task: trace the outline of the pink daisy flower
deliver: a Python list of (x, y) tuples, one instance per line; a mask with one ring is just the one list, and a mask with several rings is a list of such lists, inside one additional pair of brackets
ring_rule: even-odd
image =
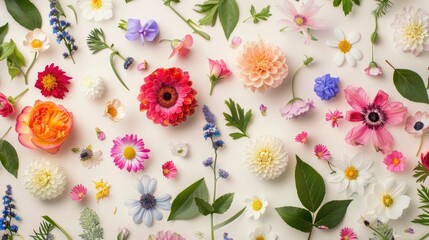
[(338, 127), (338, 120), (344, 118), (344, 116), (343, 116), (341, 111), (335, 110), (333, 113), (330, 111), (325, 115), (326, 121), (332, 121), (332, 128), (337, 127)]
[(302, 132), (298, 134), (295, 138), (295, 141), (303, 144), (307, 143), (308, 139), (308, 135), (306, 131), (302, 131)]
[(122, 169), (126, 168), (128, 172), (132, 171), (136, 172), (144, 169), (143, 162), (150, 157), (146, 154), (151, 151), (143, 146), (145, 145), (142, 139), (138, 139), (137, 135), (132, 134), (130, 135), (126, 134), (124, 138), (117, 137), (116, 140), (113, 140), (114, 145), (111, 149), (111, 157), (113, 157), (115, 165)]
[(384, 158), (384, 164), (386, 164), (388, 170), (392, 172), (401, 172), (404, 170), (405, 166), (405, 161), (406, 159), (401, 152), (394, 150), (396, 151), (393, 151)]
[(166, 161), (162, 166), (162, 174), (168, 179), (175, 179), (177, 174), (177, 169), (173, 162), (171, 161)]
[(356, 234), (354, 233), (353, 229), (347, 227), (340, 229), (340, 238), (341, 236), (340, 240), (356, 240), (358, 239)]
[(70, 194), (70, 198), (74, 201), (80, 202), (86, 195), (87, 193), (87, 188), (80, 184), (78, 184), (71, 189)]
[(379, 90), (372, 103), (370, 102), (366, 93), (361, 87), (353, 87), (349, 86), (344, 90), (347, 101), (354, 110), (346, 112), (346, 120), (353, 122), (362, 122), (360, 124), (349, 131), (346, 137), (346, 142), (352, 145), (364, 145), (371, 139), (377, 151), (389, 152), (393, 143), (393, 136), (385, 129), (386, 125), (397, 125), (403, 122), (408, 109), (401, 102), (388, 102), (389, 95), (381, 90)]
[(314, 148), (314, 155), (320, 160), (327, 160), (331, 158), (331, 156), (330, 152), (326, 147), (326, 146), (321, 144), (317, 144)]

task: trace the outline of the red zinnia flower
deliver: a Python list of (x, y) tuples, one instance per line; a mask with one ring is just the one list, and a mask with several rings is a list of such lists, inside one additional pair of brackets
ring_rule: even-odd
[(53, 64), (46, 66), (43, 72), (38, 72), (38, 79), (35, 84), (35, 87), (40, 89), (43, 96), (47, 97), (52, 96), (56, 98), (63, 99), (65, 95), (65, 92), (69, 92), (65, 85), (70, 84), (71, 77), (64, 74), (66, 73)]
[(197, 93), (192, 87), (192, 82), (190, 81), (188, 72), (184, 72), (179, 68), (159, 68), (144, 79), (145, 83), (141, 86), (138, 98), (140, 102), (140, 111), (147, 111), (146, 114), (147, 118), (158, 124), (165, 126), (175, 126), (187, 120), (187, 117), (193, 114), (197, 103), (195, 96)]

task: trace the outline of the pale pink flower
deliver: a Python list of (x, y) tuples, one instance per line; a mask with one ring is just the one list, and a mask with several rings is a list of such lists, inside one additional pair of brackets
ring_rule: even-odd
[(160, 231), (155, 235), (153, 235), (153, 234), (149, 236), (148, 240), (186, 240), (181, 235), (175, 232), (165, 231)]
[(364, 69), (365, 74), (369, 76), (373, 76), (377, 77), (378, 76), (382, 76), (383, 74), (382, 68), (377, 65), (373, 60), (368, 66), (368, 67)]
[(87, 190), (83, 185), (79, 184), (75, 186), (71, 189), (70, 196), (70, 198), (74, 201), (80, 202), (86, 195), (87, 194)]
[(320, 160), (329, 160), (331, 157), (330, 151), (326, 148), (326, 146), (321, 144), (317, 144), (314, 148), (314, 155)]
[(237, 47), (238, 46), (242, 43), (242, 41), (241, 37), (237, 36), (235, 36), (231, 41), (230, 47), (233, 48)]
[(305, 44), (309, 44), (312, 37), (310, 33), (309, 34), (310, 29), (322, 29), (326, 28), (322, 21), (315, 17), (322, 6), (315, 5), (314, 0), (309, 0), (305, 3), (302, 3), (301, 10), (302, 11), (298, 12), (294, 5), (288, 0), (284, 0), (283, 6), (278, 6), (285, 16), (285, 18), (279, 20), (287, 25), (287, 30), (294, 32), (296, 31), (300, 32), (304, 35), (305, 39)]
[(296, 134), (295, 141), (303, 144), (307, 143), (308, 139), (308, 135), (306, 131), (302, 131), (302, 132), (297, 135)]
[(397, 125), (403, 122), (408, 109), (401, 102), (388, 102), (389, 95), (381, 90), (379, 90), (373, 102), (369, 102), (369, 99), (365, 91), (360, 87), (353, 87), (349, 86), (344, 90), (347, 101), (354, 110), (346, 112), (346, 120), (353, 122), (361, 122), (361, 124), (351, 129), (346, 136), (346, 142), (352, 145), (364, 145), (371, 139), (377, 151), (389, 152), (393, 143), (393, 136), (384, 128), (388, 125)]
[(357, 236), (353, 230), (353, 229), (347, 227), (340, 229), (340, 238), (341, 236), (340, 240), (356, 240), (358, 239)]
[(250, 88), (253, 92), (257, 90), (261, 92), (280, 86), (288, 73), (288, 66), (286, 63), (286, 58), (281, 49), (277, 46), (264, 43), (262, 40), (257, 42), (249, 42), (244, 45), (243, 52), (239, 57), (237, 63), (237, 69), (239, 75), (243, 81), (245, 88)]
[(386, 164), (388, 170), (392, 172), (401, 172), (404, 170), (405, 166), (405, 161), (406, 159), (401, 152), (394, 150), (396, 151), (393, 151), (384, 158), (384, 164)]
[(297, 118), (301, 116), (305, 113), (314, 108), (314, 106), (313, 101), (308, 99), (304, 100), (299, 98), (295, 98), (288, 102), (285, 106), (280, 109), (280, 112), (283, 117), (287, 119)]
[(410, 134), (412, 134), (416, 136), (422, 136), (424, 132), (426, 132), (429, 128), (429, 113), (425, 112), (418, 111), (414, 116), (408, 116), (405, 123), (405, 130)]
[(213, 90), (218, 81), (228, 77), (231, 76), (232, 73), (228, 68), (223, 60), (216, 60), (208, 59), (209, 61), (210, 71), (209, 78), (211, 83), (210, 94), (211, 96), (213, 91)]
[(344, 118), (344, 116), (343, 116), (341, 111), (335, 110), (333, 113), (330, 111), (325, 115), (326, 121), (332, 121), (332, 128), (337, 127), (338, 127), (338, 120)]
[(171, 46), (173, 49), (173, 50), (168, 59), (172, 58), (174, 55), (178, 54), (180, 58), (181, 57), (185, 57), (187, 55), (193, 44), (193, 36), (188, 34), (181, 40), (176, 39), (171, 41)]
[(162, 166), (162, 172), (163, 176), (167, 178), (168, 179), (175, 179), (177, 175), (177, 169), (173, 162), (171, 161), (166, 161)]

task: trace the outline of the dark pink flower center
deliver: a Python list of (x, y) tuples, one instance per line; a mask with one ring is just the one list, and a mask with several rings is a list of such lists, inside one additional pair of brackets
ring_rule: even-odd
[(297, 25), (301, 26), (306, 24), (307, 20), (307, 18), (303, 15), (299, 14), (294, 17), (294, 21)]
[(364, 108), (362, 112), (362, 116), (363, 120), (369, 129), (379, 129), (377, 128), (382, 127), (386, 124), (387, 120), (387, 117), (383, 110), (382, 110), (377, 106), (369, 105), (368, 107)]

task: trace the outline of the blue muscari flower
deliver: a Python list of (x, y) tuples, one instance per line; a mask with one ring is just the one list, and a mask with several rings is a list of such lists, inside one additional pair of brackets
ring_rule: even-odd
[(219, 168), (218, 172), (219, 176), (220, 177), (224, 179), (227, 179), (229, 177), (229, 173), (226, 171), (220, 168)]
[(218, 140), (213, 143), (213, 147), (216, 151), (220, 146), (221, 148), (224, 144), (224, 142), (222, 140)]
[(205, 119), (208, 123), (215, 124), (215, 116), (213, 114), (206, 105), (204, 105), (202, 110), (204, 115)]
[(56, 19), (54, 18), (50, 18), (49, 22), (51, 26), (55, 24), (53, 23), (56, 23)]
[(66, 26), (67, 24), (68, 23), (64, 20), (61, 20), (60, 22), (61, 26)]
[(319, 77), (315, 79), (314, 91), (321, 99), (322, 100), (329, 100), (334, 97), (336, 96), (339, 91), (338, 82), (339, 84), (339, 77), (335, 78), (336, 77), (331, 77), (330, 74), (326, 74), (325, 76)]
[(59, 30), (59, 27), (55, 26), (54, 28), (53, 26), (52, 32), (55, 34), (57, 34)]
[(124, 69), (128, 69), (132, 64), (134, 61), (135, 60), (131, 57), (127, 57), (124, 63)]
[(18, 230), (18, 226), (16, 225), (11, 225), (10, 227), (10, 231), (15, 232), (19, 231)]
[(14, 217), (16, 221), (20, 221), (22, 219), (17, 215)]
[(214, 158), (210, 157), (208, 158), (202, 162), (205, 167), (209, 167), (212, 166), (213, 162), (213, 159)]

